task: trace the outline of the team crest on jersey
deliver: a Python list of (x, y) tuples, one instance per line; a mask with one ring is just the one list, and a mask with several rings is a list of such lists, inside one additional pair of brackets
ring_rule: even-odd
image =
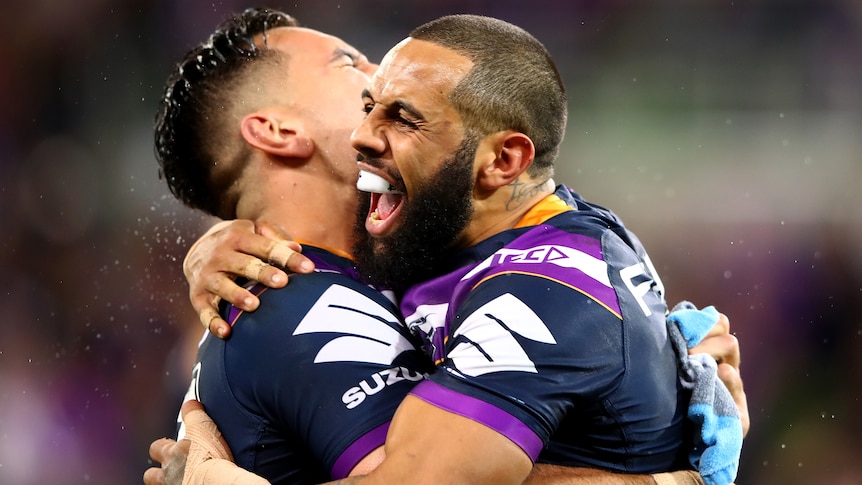
[(340, 334), (321, 347), (314, 360), (315, 363), (330, 362), (361, 362), (390, 365), (400, 353), (414, 348), (408, 340), (395, 329), (399, 326), (398, 320), (390, 311), (367, 296), (355, 290), (339, 285), (332, 285), (321, 296), (297, 326), (293, 335), (310, 334)]
[(406, 318), (407, 326), (411, 333), (420, 338), (423, 343), (423, 349), (431, 358), (435, 360), (439, 358), (439, 353), (443, 351), (442, 343), (444, 334), (443, 328), (449, 305), (448, 303), (420, 305), (416, 308), (414, 313)]

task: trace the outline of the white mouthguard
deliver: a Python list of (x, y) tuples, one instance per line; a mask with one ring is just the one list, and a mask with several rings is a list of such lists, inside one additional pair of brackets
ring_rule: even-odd
[(392, 193), (399, 194), (402, 192), (399, 191), (387, 181), (383, 178), (375, 174), (364, 171), (360, 171), (357, 183), (357, 189), (364, 192), (379, 193)]

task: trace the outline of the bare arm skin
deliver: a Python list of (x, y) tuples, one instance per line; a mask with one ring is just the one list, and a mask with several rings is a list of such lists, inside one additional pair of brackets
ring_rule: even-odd
[(654, 475), (621, 474), (592, 469), (539, 464), (531, 467), (531, 462), (523, 451), (502, 435), (476, 422), (433, 406), (413, 396), (408, 396), (399, 408), (386, 442), (387, 456), (383, 463), (366, 477), (351, 477), (330, 483), (341, 485), (360, 484), (364, 485), (393, 483), (430, 484), (442, 483), (461, 484), (479, 484), (576, 485), (654, 485), (658, 483), (680, 485), (703, 485), (697, 472), (683, 471)]
[(532, 464), (525, 452), (507, 438), (482, 424), (433, 406), (413, 396), (407, 396), (393, 418), (386, 442), (386, 458), (381, 465), (365, 477), (353, 477), (333, 483), (346, 484), (361, 483), (365, 485), (398, 483), (425, 484), (521, 484), (532, 468)]
[[(523, 483), (530, 485), (653, 485), (657, 484), (693, 485), (702, 483), (695, 472), (685, 471), (656, 475), (632, 475), (611, 473), (599, 470), (539, 464), (532, 467), (526, 455), (506, 438), (480, 424), (432, 406), (417, 398), (410, 397), (399, 411), (398, 429), (387, 438), (387, 447), (398, 447), (402, 450), (384, 461), (384, 450), (380, 447), (364, 458), (351, 472), (350, 477), (331, 483), (341, 484), (364, 483), (441, 483), (434, 480), (443, 480), (447, 483), (520, 483), (517, 477), (529, 474)], [(268, 481), (235, 465), (228, 449), (215, 425), (197, 401), (187, 401), (182, 410), (188, 438), (178, 442), (165, 438), (153, 442), (150, 448), (151, 458), (163, 466), (149, 468), (144, 475), (144, 485), (267, 485)], [(442, 445), (435, 435), (442, 425), (450, 438), (447, 445)], [(407, 420), (416, 420), (415, 413), (421, 413), (420, 426), (411, 426)], [(381, 473), (372, 471), (382, 462), (387, 466)], [(432, 454), (426, 452), (437, 444), (441, 447)], [(465, 457), (464, 447), (471, 449)]]
[[(446, 475), (446, 467), (439, 467), (444, 475), (427, 474), (429, 484), (437, 480), (449, 480), (456, 483), (494, 483), (499, 479), (482, 475), (482, 470), (473, 470), (474, 459), (483, 463), (477, 467), (494, 467), (494, 462), (481, 462), (482, 458), (474, 458), (479, 453), (497, 454), (497, 449), (492, 436), (484, 436), (491, 441), (471, 441), (469, 435), (463, 439), (456, 439), (453, 444), (442, 445), (434, 437), (440, 437), (443, 433), (434, 435), (435, 431), (448, 427), (452, 433), (458, 433), (462, 426), (469, 430), (480, 425), (464, 418), (460, 425), (454, 420), (447, 424), (451, 417), (448, 413), (413, 397), (408, 397), (396, 415), (406, 419), (425, 420), (424, 412), (437, 411), (437, 417), (431, 427), (418, 429), (405, 439), (409, 441), (427, 442), (429, 446), (439, 445), (456, 456), (436, 463), (451, 463), (467, 477)], [(539, 464), (534, 467), (524, 483), (529, 484), (556, 484), (561, 485), (583, 483), (599, 485), (624, 484), (697, 484), (702, 482), (697, 472), (683, 471), (653, 476), (613, 474), (601, 471)], [(746, 397), (739, 372), (740, 352), (738, 340), (730, 334), (729, 319), (721, 313), (719, 320), (700, 344), (691, 349), (689, 353), (707, 353), (719, 362), (719, 376), (731, 392), (742, 418), (743, 434), (747, 433), (750, 425)], [(434, 461), (426, 465), (427, 458), (435, 453), (422, 453), (423, 446), (410, 444), (406, 453), (391, 469), (383, 471), (392, 456), (388, 455), (382, 467), (368, 476), (366, 481), (359, 477), (336, 482), (342, 484), (361, 483), (385, 483), (389, 480), (408, 480), (411, 467), (425, 470), (424, 466), (434, 467)], [(387, 453), (398, 453), (390, 434), (387, 438)], [(501, 452), (501, 456), (517, 461), (517, 453)], [(515, 469), (514, 473), (518, 473), (520, 469), (515, 462), (511, 464)], [(457, 457), (465, 457), (466, 463), (459, 462)], [(410, 411), (402, 415), (406, 403)], [(486, 430), (492, 435), (497, 433)], [(423, 425), (430, 425), (427, 420)]]
[(288, 275), (280, 267), (294, 273), (308, 273), (314, 270), (314, 264), (301, 254), (301, 246), (275, 226), (245, 220), (221, 221), (206, 232), (190, 249), (183, 263), (183, 269), (190, 286), (190, 300), (200, 319), (201, 323), (217, 336), (224, 338), (230, 333), (230, 327), (220, 316), (218, 310), (219, 301), (223, 299), (246, 311), (253, 311), (259, 306), (259, 299), (234, 282), (238, 276), (260, 282), (272, 288), (279, 288), (287, 285)]
[(599, 485), (655, 485), (655, 481), (651, 475), (625, 475), (587, 468), (576, 468), (553, 465), (536, 464), (524, 484), (529, 485), (576, 485), (580, 484)]

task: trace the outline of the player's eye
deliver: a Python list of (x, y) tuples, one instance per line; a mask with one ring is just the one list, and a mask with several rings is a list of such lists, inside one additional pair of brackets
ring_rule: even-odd
[(412, 121), (401, 114), (397, 117), (398, 124), (399, 123), (409, 128), (414, 129), (418, 128), (418, 124), (416, 122)]
[(349, 65), (356, 68), (359, 67), (360, 63), (359, 57), (354, 54), (350, 52), (345, 51), (343, 54), (343, 57), (347, 58), (348, 62), (349, 60)]

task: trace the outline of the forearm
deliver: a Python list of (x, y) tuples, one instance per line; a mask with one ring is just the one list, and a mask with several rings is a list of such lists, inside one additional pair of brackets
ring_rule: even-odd
[(363, 474), (362, 476), (353, 476), (323, 484), (321, 485), (352, 485), (361, 483), (366, 478)]
[(648, 485), (657, 485), (651, 475), (636, 475), (613, 473), (597, 469), (568, 467), (544, 464), (536, 464), (532, 469), (530, 474), (524, 482), (525, 485)]
[(702, 478), (698, 472), (690, 470), (685, 470), (681, 471), (671, 472), (652, 475), (657, 485), (705, 485)]
[(614, 473), (596, 469), (571, 467), (543, 464), (536, 464), (527, 478), (524, 482), (525, 485), (671, 485), (703, 485), (703, 481), (697, 472), (687, 470), (651, 475), (642, 475)]

